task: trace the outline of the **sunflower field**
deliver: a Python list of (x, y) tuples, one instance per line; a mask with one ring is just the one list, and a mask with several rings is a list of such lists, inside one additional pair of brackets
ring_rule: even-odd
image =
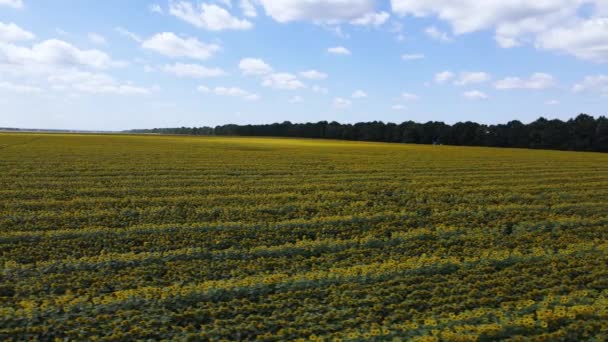
[(91, 341), (155, 340), (266, 341), (486, 341), (491, 340), (604, 341), (608, 335), (608, 154), (467, 147), (433, 146), (295, 139), (121, 135), (0, 133), (0, 340)]

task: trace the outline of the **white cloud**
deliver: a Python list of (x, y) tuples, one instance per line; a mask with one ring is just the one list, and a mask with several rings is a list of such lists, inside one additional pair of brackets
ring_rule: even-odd
[(505, 48), (511, 48), (516, 47), (521, 45), (521, 43), (516, 38), (503, 36), (495, 36), (495, 40), (500, 47)]
[(464, 34), (494, 27), (498, 30), (505, 29), (503, 25), (511, 25), (524, 22), (529, 19), (544, 20), (557, 13), (564, 12), (571, 13), (579, 7), (584, 1), (572, 0), (553, 0), (533, 1), (511, 0), (487, 0), (483, 1), (473, 0), (462, 0), (458, 1), (446, 0), (391, 0), (393, 11), (401, 15), (413, 15), (419, 17), (435, 16), (449, 23), (452, 27), (455, 34)]
[(251, 0), (241, 0), (240, 3), (240, 7), (242, 11), (244, 16), (252, 18), (257, 17), (257, 11)]
[(216, 77), (225, 75), (226, 74), (222, 69), (218, 68), (208, 68), (204, 66), (196, 64), (191, 64), (178, 63), (171, 65), (164, 65), (163, 70), (168, 73), (171, 73), (179, 77), (200, 78)]
[(47, 77), (49, 82), (54, 90), (69, 90), (86, 93), (95, 94), (130, 95), (146, 95), (152, 93), (155, 89), (136, 86), (130, 83), (120, 83), (110, 76), (106, 74), (86, 72), (72, 70), (54, 74)]
[(16, 45), (0, 43), (0, 63), (19, 65), (26, 65), (30, 64), (54, 66), (81, 66), (102, 69), (124, 65), (124, 63), (115, 61), (106, 53), (98, 50), (82, 50), (66, 42), (55, 39), (51, 39), (35, 44), (30, 48)]
[[(493, 30), (495, 39), (498, 45), (504, 48), (510, 48), (532, 42), (537, 48), (570, 54), (583, 59), (601, 61), (608, 61), (608, 2), (604, 0), (548, 0), (534, 1), (512, 0), (462, 0), (458, 1), (448, 0), (391, 0), (393, 11), (399, 15), (411, 15), (419, 17), (437, 17), (450, 25), (454, 34), (458, 35), (485, 30)], [(438, 37), (449, 37), (437, 34)]]
[(136, 42), (141, 43), (143, 42), (143, 39), (138, 35), (121, 27), (116, 27), (115, 30), (117, 32), (121, 35), (122, 35)]
[(412, 60), (416, 60), (425, 59), (425, 55), (423, 54), (403, 54), (401, 57), (402, 59), (407, 61)]
[(179, 18), (197, 27), (213, 31), (232, 30), (247, 30), (252, 28), (253, 24), (247, 20), (242, 20), (234, 17), (225, 9), (214, 4), (201, 3), (197, 10), (191, 2), (183, 1), (176, 2), (170, 1), (169, 13), (174, 16)]
[(445, 71), (435, 74), (434, 79), (436, 83), (440, 84), (444, 84), (452, 80), (454, 85), (461, 86), (466, 86), (466, 85), (483, 83), (488, 81), (491, 79), (491, 75), (487, 73), (483, 72), (461, 72), (457, 75), (450, 71)]
[(555, 51), (569, 54), (585, 60), (590, 60), (602, 62), (608, 62), (608, 17), (581, 21), (573, 25), (562, 27), (554, 28), (540, 34), (536, 42), (536, 47), (542, 49)]
[(12, 42), (32, 40), (35, 38), (34, 34), (23, 29), (17, 25), (13, 23), (3, 24), (5, 23), (0, 22), (0, 42)]
[(604, 95), (608, 95), (608, 75), (593, 75), (591, 76), (586, 76), (582, 81), (578, 83), (573, 86), (572, 91), (576, 93), (585, 92), (593, 92), (598, 93)]
[(411, 93), (405, 92), (401, 94), (401, 98), (407, 101), (415, 101), (419, 99), (419, 96)]
[(327, 78), (328, 76), (327, 74), (320, 72), (316, 70), (307, 70), (309, 71), (305, 71), (298, 73), (304, 78), (314, 80), (322, 80)]
[(383, 12), (373, 12), (367, 13), (360, 17), (352, 20), (349, 22), (353, 25), (364, 26), (381, 26), (390, 18), (390, 14), (386, 12), (382, 11)]
[(368, 97), (368, 94), (365, 92), (361, 90), (357, 90), (350, 96), (354, 99), (357, 99), (364, 98)]
[(560, 102), (557, 100), (549, 100), (544, 103), (547, 105), (558, 105)]
[(212, 89), (205, 86), (200, 86), (197, 88), (199, 92), (208, 93), (212, 93), (219, 96), (239, 97), (245, 100), (254, 101), (260, 99), (259, 95), (251, 93), (247, 91), (237, 87), (216, 87)]
[(338, 97), (339, 98), (334, 98), (333, 103), (333, 107), (339, 109), (347, 108), (351, 106), (352, 105), (352, 101), (350, 100)]
[(488, 95), (480, 91), (476, 90), (470, 90), (472, 91), (467, 91), (463, 93), (463, 96), (468, 99), (473, 100), (480, 100), (487, 99), (488, 97)]
[(350, 37), (351, 36), (347, 33), (343, 31), (342, 26), (338, 25), (322, 25), (322, 27), (329, 31), (338, 37), (342, 38), (343, 39), (349, 39)]
[(149, 4), (148, 10), (153, 13), (163, 14), (163, 11), (160, 5), (156, 4), (151, 4), (150, 6)]
[(95, 33), (89, 33), (88, 35), (88, 39), (93, 43), (99, 45), (104, 45), (107, 43), (105, 37), (102, 36), (102, 35)]
[(528, 89), (537, 90), (550, 88), (556, 86), (556, 81), (552, 75), (544, 73), (535, 73), (527, 79), (523, 79), (518, 77), (508, 77), (498, 81), (495, 83), (495, 87), (500, 90), (515, 89)]
[(442, 42), (449, 42), (452, 40), (449, 35), (445, 32), (444, 32), (433, 26), (429, 27), (427, 27), (424, 32), (430, 37), (435, 40)]
[(261, 59), (253, 58), (245, 58), (240, 61), (239, 65), (239, 69), (241, 70), (243, 74), (248, 75), (264, 75), (272, 72), (273, 68), (268, 64)]
[(108, 54), (98, 50), (82, 50), (61, 40), (51, 39), (35, 44), (31, 47), (0, 43), (0, 75), (7, 79), (27, 80), (27, 84), (3, 81), (2, 89), (25, 93), (35, 93), (42, 89), (50, 89), (56, 91), (65, 91), (68, 95), (77, 93), (123, 95), (143, 95), (152, 93), (156, 88), (147, 88), (135, 85), (129, 82), (121, 82), (104, 73), (87, 71), (87, 69), (104, 69), (121, 66), (126, 63), (114, 61)]
[(347, 21), (355, 20), (364, 16), (374, 10), (375, 0), (277, 0), (257, 0), (263, 7), (267, 15), (281, 23), (285, 23), (293, 21), (309, 21), (319, 23), (334, 24)]
[(276, 89), (289, 90), (294, 90), (306, 87), (295, 75), (288, 73), (274, 73), (266, 76), (261, 84), (266, 87), (271, 87)]
[(391, 105), (391, 109), (396, 110), (405, 110), (406, 108), (406, 107), (402, 105), (397, 104), (392, 106)]
[(460, 86), (465, 86), (470, 84), (474, 84), (483, 83), (488, 81), (492, 78), (488, 73), (482, 72), (461, 72), (458, 79), (453, 84)]
[(289, 103), (302, 103), (304, 101), (302, 97), (300, 96), (296, 96), (292, 97), (289, 101)]
[(239, 88), (233, 87), (229, 88), (223, 87), (216, 87), (214, 90), (215, 94), (223, 96), (233, 96), (240, 97), (247, 100), (258, 100), (259, 96), (255, 94), (250, 93)]
[(42, 89), (38, 87), (35, 87), (27, 85), (16, 84), (8, 82), (0, 82), (0, 90), (3, 90), (22, 94), (25, 93), (38, 93), (42, 92)]
[(185, 57), (202, 60), (211, 57), (216, 52), (220, 50), (220, 46), (213, 44), (209, 44), (201, 42), (195, 38), (181, 38), (170, 32), (164, 32), (155, 35), (148, 39), (142, 42), (142, 47), (148, 49), (152, 50), (169, 57)]
[(22, 0), (0, 0), (0, 6), (6, 6), (14, 8), (19, 9), (24, 7), (24, 4)]
[(346, 48), (342, 46), (336, 46), (338, 47), (332, 47), (327, 49), (328, 53), (340, 55), (351, 55), (351, 51)]
[(447, 82), (455, 77), (455, 74), (449, 71), (445, 71), (443, 72), (437, 73), (434, 78), (436, 83), (443, 83)]
[(311, 88), (312, 91), (316, 93), (327, 94), (329, 93), (329, 91), (328, 89), (317, 85), (313, 85)]

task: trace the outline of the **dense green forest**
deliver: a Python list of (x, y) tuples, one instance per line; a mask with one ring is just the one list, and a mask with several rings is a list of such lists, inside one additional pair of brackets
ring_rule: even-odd
[(297, 123), (286, 122), (260, 125), (239, 125), (231, 124), (213, 127), (200, 127), (162, 128), (134, 130), (128, 132), (137, 133), (235, 136), (263, 136), (317, 138), (402, 143), (505, 147), (608, 152), (608, 118), (602, 116), (598, 118), (585, 114), (580, 114), (576, 118), (564, 121), (558, 119), (548, 120), (542, 117), (528, 124), (517, 121), (511, 121), (506, 124), (488, 125), (471, 122), (461, 122), (451, 125), (441, 122), (431, 121), (424, 123), (409, 121), (399, 124), (376, 121), (352, 124), (342, 124), (337, 122)]

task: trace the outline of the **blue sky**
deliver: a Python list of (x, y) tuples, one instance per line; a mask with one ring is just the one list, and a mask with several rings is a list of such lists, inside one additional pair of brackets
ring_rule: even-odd
[(608, 97), (608, 0), (546, 0), (534, 2), (515, 0), (276, 0), (134, 1), (114, 0), (96, 1), (74, 0), (0, 0), (0, 127), (57, 128), (115, 130), (137, 128), (213, 125), (231, 123), (309, 122), (323, 120), (349, 122), (378, 120), (394, 122), (440, 120), (450, 123), (468, 120), (486, 123), (497, 123), (517, 119), (528, 122), (540, 116), (567, 119), (581, 112), (605, 116)]

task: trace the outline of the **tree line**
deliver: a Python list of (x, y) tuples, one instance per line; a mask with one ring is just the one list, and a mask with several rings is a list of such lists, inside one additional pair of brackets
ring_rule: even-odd
[(488, 125), (467, 121), (450, 125), (443, 122), (431, 121), (424, 123), (409, 121), (398, 124), (378, 121), (350, 124), (322, 121), (315, 123), (293, 123), (289, 122), (255, 125), (242, 125), (230, 124), (213, 127), (196, 127), (162, 128), (131, 130), (130, 133), (237, 136), (291, 137), (333, 139), (398, 143), (427, 144), (438, 144), (468, 146), (504, 147), (608, 152), (608, 118), (602, 116), (598, 118), (585, 114), (580, 114), (575, 118), (565, 121), (557, 119), (549, 120), (542, 117), (528, 124), (515, 120), (504, 124)]

